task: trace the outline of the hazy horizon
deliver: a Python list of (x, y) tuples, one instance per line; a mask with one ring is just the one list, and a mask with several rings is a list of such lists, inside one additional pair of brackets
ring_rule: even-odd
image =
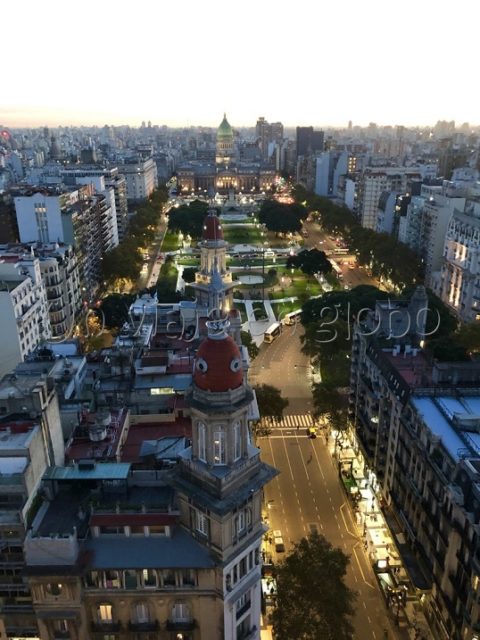
[(480, 6), (459, 0), (453, 5), (445, 0), (404, 1), (397, 9), (387, 8), (383, 0), (346, 1), (329, 6), (316, 5), (300, 0), (289, 10), (270, 0), (261, 3), (247, 0), (239, 7), (215, 0), (206, 0), (202, 3), (185, 0), (180, 17), (171, 7), (147, 1), (125, 13), (120, 5), (109, 0), (101, 3), (85, 0), (80, 7), (55, 0), (38, 3), (28, 0), (20, 5), (7, 4), (2, 11), (3, 23), (11, 27), (2, 31), (4, 50), (11, 54), (2, 71), (4, 92), (0, 104), (0, 124), (7, 127), (139, 125), (143, 120), (172, 127), (218, 126), (225, 110), (233, 127), (252, 127), (262, 114), (269, 122), (281, 121), (286, 126), (346, 127), (349, 120), (363, 127), (374, 121), (380, 126), (430, 127), (440, 119), (478, 126), (480, 119), (475, 99), (467, 93), (475, 78), (476, 29), (480, 16)]

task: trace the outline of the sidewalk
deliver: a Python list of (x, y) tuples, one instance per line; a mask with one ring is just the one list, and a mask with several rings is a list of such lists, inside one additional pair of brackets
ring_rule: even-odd
[[(409, 576), (402, 563), (402, 559), (383, 513), (374, 474), (369, 471), (366, 476), (363, 462), (357, 455), (347, 433), (342, 433), (336, 438), (330, 433), (325, 441), (334, 463), (338, 466), (339, 475), (346, 493), (359, 540), (363, 542), (363, 547), (365, 555), (385, 600), (385, 626), (388, 631), (388, 638), (398, 640), (412, 640), (415, 636), (414, 626), (425, 635), (425, 639), (434, 639), (424, 631), (426, 623), (420, 604), (411, 592), (407, 597), (406, 585), (410, 583)], [(404, 604), (400, 604), (400, 596), (405, 597)]]

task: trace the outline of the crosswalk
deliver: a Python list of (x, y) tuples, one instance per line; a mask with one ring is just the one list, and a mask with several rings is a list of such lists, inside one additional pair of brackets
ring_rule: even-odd
[(308, 413), (309, 414), (293, 415), (284, 415), (282, 419), (278, 421), (271, 417), (267, 416), (261, 418), (260, 426), (271, 428), (293, 428), (314, 426), (314, 421), (312, 415)]

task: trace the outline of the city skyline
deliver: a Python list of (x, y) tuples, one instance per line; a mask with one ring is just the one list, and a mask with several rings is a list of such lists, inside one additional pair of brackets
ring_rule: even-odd
[[(14, 52), (11, 64), (3, 69), (5, 93), (0, 105), (0, 124), (9, 127), (127, 124), (137, 126), (144, 120), (167, 126), (218, 126), (218, 114), (225, 111), (234, 127), (253, 126), (259, 115), (286, 125), (345, 126), (351, 120), (362, 127), (373, 121), (381, 125), (429, 126), (441, 119), (480, 125), (475, 102), (463, 97), (471, 82), (475, 52), (475, 30), (480, 10), (460, 0), (452, 13), (447, 2), (404, 3), (401, 14), (387, 14), (381, 2), (370, 0), (360, 5), (349, 1), (334, 7), (313, 8), (301, 0), (292, 16), (270, 1), (257, 5), (248, 0), (237, 14), (215, 0), (198, 5), (188, 1), (179, 17), (148, 3), (144, 11), (122, 16), (110, 1), (98, 6), (87, 0), (81, 13), (66, 10), (55, 0), (40, 6), (27, 4), (27, 13), (17, 5), (4, 9), (6, 24), (22, 26), (20, 39), (18, 30), (4, 31), (5, 49)], [(45, 28), (46, 38), (39, 38), (39, 28)]]

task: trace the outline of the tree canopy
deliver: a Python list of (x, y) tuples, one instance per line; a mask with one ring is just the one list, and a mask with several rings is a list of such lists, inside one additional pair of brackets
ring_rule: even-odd
[(282, 397), (279, 389), (273, 386), (264, 384), (254, 387), (261, 416), (271, 416), (280, 419), (282, 418), (284, 409), (289, 405), (288, 399)]
[(312, 275), (319, 273), (326, 274), (332, 272), (332, 266), (325, 253), (315, 248), (312, 249), (300, 251), (297, 255), (289, 256), (287, 263), (287, 268), (300, 268), (302, 272), (308, 275)]
[(317, 212), (322, 227), (327, 233), (341, 234), (346, 242), (350, 251), (356, 255), (358, 264), (368, 266), (375, 277), (389, 279), (394, 285), (399, 290), (415, 282), (422, 280), (422, 267), (420, 259), (409, 247), (390, 235), (363, 228), (353, 214), (347, 207), (337, 205), (327, 198), (319, 196), (306, 190), (298, 184), (292, 191), (296, 202), (305, 206), (308, 212)]
[(193, 239), (198, 240), (202, 236), (203, 222), (209, 208), (208, 203), (198, 200), (194, 200), (188, 205), (182, 205), (177, 208), (170, 209), (168, 226), (170, 230), (183, 233), (185, 235), (189, 234)]
[(321, 638), (325, 640), (349, 640), (353, 633), (352, 619), (356, 593), (347, 587), (345, 579), (349, 558), (340, 548), (335, 548), (322, 536), (317, 533), (313, 533), (295, 544), (293, 549), (277, 567), (277, 605), (272, 615), (274, 635), (277, 640), (317, 640)]
[(104, 316), (106, 325), (111, 328), (121, 328), (124, 323), (128, 321), (129, 317), (128, 311), (130, 306), (135, 300), (136, 296), (131, 294), (119, 294), (115, 293), (108, 296), (102, 300), (101, 306)]
[(284, 233), (292, 232), (296, 232), (300, 230), (302, 226), (302, 222), (307, 216), (307, 211), (303, 205), (299, 204), (290, 204), (280, 203), (275, 200), (268, 199), (263, 202), (259, 212), (259, 219), (261, 223), (265, 224), (268, 230)]
[(138, 278), (143, 261), (140, 249), (152, 242), (155, 236), (156, 226), (159, 222), (162, 205), (168, 200), (168, 193), (165, 187), (160, 187), (151, 194), (149, 199), (138, 205), (136, 213), (129, 223), (126, 235), (117, 247), (104, 254), (102, 266), (102, 276), (105, 281), (111, 283), (120, 278), (124, 278), (132, 281)]

